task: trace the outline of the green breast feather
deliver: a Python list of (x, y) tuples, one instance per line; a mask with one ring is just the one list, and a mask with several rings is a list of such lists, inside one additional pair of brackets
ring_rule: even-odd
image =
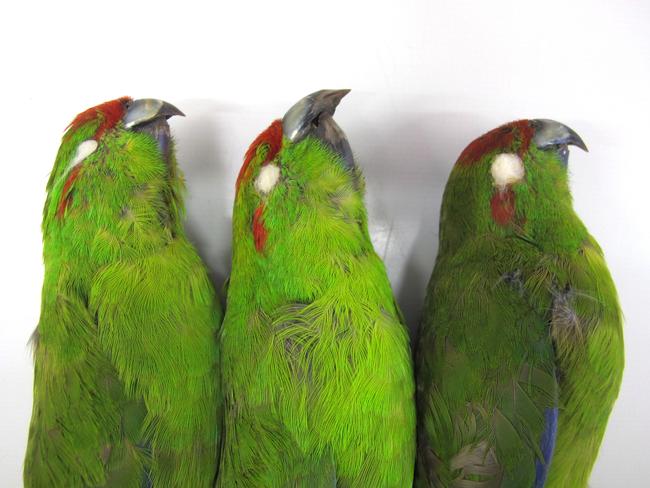
[[(43, 225), (45, 270), (41, 315), (34, 341), (35, 370), (33, 411), (24, 471), (25, 487), (80, 486), (138, 487), (152, 483), (156, 486), (211, 486), (216, 471), (220, 396), (217, 378), (218, 355), (215, 339), (221, 313), (203, 264), (186, 237), (181, 224), (183, 184), (162, 110), (143, 123), (128, 130), (120, 118), (105, 130), (95, 145), (92, 141), (101, 126), (117, 111), (126, 118), (130, 109), (143, 108), (141, 102), (128, 99), (101, 105), (78, 127), (72, 126), (65, 135), (48, 186)], [(84, 140), (93, 151), (77, 163), (74, 158)]]
[[(228, 306), (222, 333), (226, 433), (218, 486), (298, 486), (411, 487), (415, 444), (414, 388), (407, 332), (399, 317), (383, 265), (374, 251), (368, 235), (361, 172), (348, 160), (344, 141), (330, 139), (331, 134), (342, 134), (328, 111), (307, 110), (316, 120), (308, 136), (293, 138), (288, 127), (292, 112), (275, 123), (252, 144), (240, 176), (233, 217), (233, 268), (228, 293)], [(305, 100), (316, 107), (328, 93), (318, 92)]]
[(616, 292), (599, 247), (573, 211), (567, 177), (568, 145), (585, 146), (577, 134), (562, 124), (546, 120), (524, 120), (502, 126), (474, 141), (461, 155), (450, 176), (442, 202), (439, 255), (428, 289), (416, 360), (419, 422), (416, 486), (465, 488), (520, 487), (586, 487), (620, 383), (623, 367), (623, 351), (621, 317)]

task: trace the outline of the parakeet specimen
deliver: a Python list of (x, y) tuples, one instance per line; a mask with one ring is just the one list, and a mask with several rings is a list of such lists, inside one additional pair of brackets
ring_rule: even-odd
[(552, 120), (522, 120), (499, 127), (474, 141), (464, 150), (452, 171), (443, 198), (440, 220), (440, 246), (436, 264), (430, 281), (417, 349), (418, 452), (416, 482), (417, 487), (491, 488), (502, 487), (585, 488), (605, 430), (607, 420), (619, 390), (624, 363), (622, 321), (617, 294), (601, 250), (573, 210), (567, 174), (568, 145), (587, 149), (576, 132)]
[(216, 336), (222, 315), (203, 263), (185, 235), (181, 221), (183, 180), (178, 168), (166, 118), (182, 113), (170, 104), (155, 99), (132, 100), (126, 96), (97, 106), (79, 114), (66, 130), (47, 187), (43, 224), (45, 270), (40, 321), (33, 339), (35, 366), (33, 410), (24, 469), (25, 487), (211, 487), (216, 474), (220, 400)]
[(221, 338), (225, 408), (223, 445), (218, 487), (411, 487), (415, 455), (415, 416), (414, 383), (408, 336), (395, 303), (383, 264), (372, 248), (363, 201), (364, 181), (343, 132), (333, 119), (334, 110), (347, 90), (321, 90), (302, 99), (287, 112), (283, 119), (274, 121), (250, 146), (238, 177), (233, 219), (233, 265)]

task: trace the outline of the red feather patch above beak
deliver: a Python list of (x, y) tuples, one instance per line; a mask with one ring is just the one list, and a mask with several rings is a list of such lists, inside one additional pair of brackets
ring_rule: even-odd
[(491, 152), (498, 150), (506, 151), (511, 150), (517, 136), (519, 136), (519, 146), (517, 153), (522, 159), (529, 146), (535, 131), (531, 126), (528, 120), (520, 120), (498, 127), (478, 138), (466, 147), (458, 159), (457, 164), (469, 166), (476, 163), (485, 155)]
[(269, 150), (262, 164), (272, 161), (280, 150), (282, 146), (283, 129), (281, 120), (276, 120), (263, 132), (257, 137), (249, 147), (245, 155), (244, 162), (240, 170), (236, 183), (236, 189), (238, 190), (242, 181), (246, 180), (250, 175), (250, 164), (256, 154), (258, 146), (265, 143), (269, 145)]
[(78, 114), (66, 129), (66, 138), (70, 136), (77, 129), (81, 126), (87, 123), (95, 120), (99, 118), (101, 122), (92, 138), (98, 141), (106, 131), (116, 126), (119, 121), (123, 118), (126, 108), (126, 104), (133, 100), (129, 97), (122, 97), (117, 99), (103, 103)]
[[(64, 141), (70, 138), (75, 131), (87, 123), (99, 120), (100, 122), (94, 134), (91, 139), (97, 141), (101, 138), (106, 131), (111, 129), (117, 125), (124, 116), (128, 103), (133, 100), (129, 97), (122, 97), (120, 98), (106, 102), (86, 110), (77, 115), (67, 128), (64, 137)], [(64, 216), (66, 210), (72, 202), (72, 189), (74, 183), (78, 177), (83, 163), (77, 163), (70, 171), (64, 184), (60, 200), (57, 208), (56, 217), (60, 219)]]

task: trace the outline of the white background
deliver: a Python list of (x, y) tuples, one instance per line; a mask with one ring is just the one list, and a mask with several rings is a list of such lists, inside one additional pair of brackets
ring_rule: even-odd
[(384, 256), (397, 298), (414, 328), (437, 248), (438, 208), (449, 168), (465, 145), (485, 131), (515, 118), (552, 117), (578, 130), (590, 149), (589, 154), (573, 151), (570, 166), (576, 208), (605, 251), (618, 287), (626, 319), (627, 366), (623, 386), (592, 478), (591, 487), (648, 487), (647, 448), (650, 437), (650, 346), (647, 279), (650, 274), (649, 190), (650, 86), (650, 4), (647, 0), (535, 1), (404, 0), (363, 2), (343, 1), (177, 2), (4, 2), (0, 10), (0, 136), (2, 140), (0, 162), (0, 487), (19, 487), (31, 405), (32, 365), (26, 342), (38, 320), (42, 274), (40, 224), (45, 184), (64, 128), (78, 111), (122, 95), (163, 98), (179, 106), (188, 117), (172, 119), (181, 164), (188, 178), (188, 228), (219, 288), (229, 269), (231, 205), (235, 178), (245, 149), (255, 136), (303, 95), (321, 88), (352, 88), (335, 117), (346, 132), (367, 179), (371, 231), (378, 252)]

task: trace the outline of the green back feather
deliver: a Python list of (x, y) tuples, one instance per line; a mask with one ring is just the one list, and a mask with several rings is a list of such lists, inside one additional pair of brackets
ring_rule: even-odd
[[(243, 182), (236, 197), (233, 219), (233, 268), (228, 291), (228, 307), (222, 334), (226, 431), (219, 486), (411, 486), (415, 443), (414, 389), (407, 331), (400, 321), (382, 261), (374, 252), (368, 233), (366, 212), (363, 203), (363, 179), (358, 169), (346, 169), (336, 154), (311, 136), (295, 145), (286, 139), (274, 163), (281, 167), (280, 182), (266, 197), (259, 194), (253, 184), (266, 154), (258, 150), (248, 180)], [(256, 250), (251, 226), (254, 210), (264, 204), (262, 220), (268, 235), (263, 251)]]
[(419, 433), (417, 486), (483, 487), (532, 486), (535, 476), (535, 461), (543, 461), (538, 443), (545, 426), (543, 415), (545, 408), (560, 406), (556, 446), (545, 487), (585, 487), (619, 386), (623, 367), (621, 316), (615, 289), (599, 248), (573, 210), (567, 172), (554, 152), (540, 150), (532, 144), (523, 155), (525, 179), (511, 186), (515, 196), (515, 214), (512, 224), (501, 226), (494, 221), (490, 201), (495, 191), (489, 164), (498, 152), (516, 152), (520, 142), (517, 138), (511, 147), (502, 147), (482, 155), (474, 164), (457, 164), (452, 171), (444, 195), (441, 211), (439, 255), (428, 289), (416, 360), (418, 391)]
[(45, 272), (41, 313), (34, 346), (35, 365), (34, 404), (24, 471), (25, 486), (94, 486), (137, 487), (150, 480), (157, 486), (210, 486), (216, 471), (220, 396), (217, 374), (218, 359), (215, 336), (222, 316), (203, 263), (186, 237), (181, 223), (183, 182), (171, 149), (170, 161), (163, 160), (155, 140), (147, 134), (126, 131), (121, 124), (101, 137), (97, 150), (86, 158), (72, 187), (71, 201), (62, 217), (56, 216), (70, 164), (78, 144), (94, 135), (97, 123), (91, 122), (64, 137), (48, 185), (43, 224)]

